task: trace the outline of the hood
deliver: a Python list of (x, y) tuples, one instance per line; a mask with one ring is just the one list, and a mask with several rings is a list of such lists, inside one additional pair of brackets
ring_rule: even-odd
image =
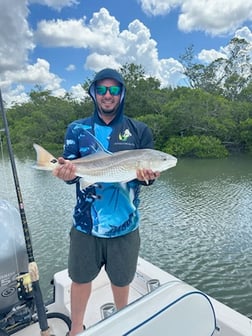
[(88, 92), (89, 94), (93, 100), (95, 105), (95, 115), (98, 116), (97, 106), (96, 101), (95, 92), (95, 88), (96, 82), (105, 79), (110, 78), (108, 79), (113, 79), (120, 83), (122, 86), (121, 98), (117, 113), (116, 120), (123, 114), (123, 108), (126, 90), (124, 80), (121, 74), (117, 71), (113, 69), (109, 68), (105, 68), (96, 74), (89, 88)]

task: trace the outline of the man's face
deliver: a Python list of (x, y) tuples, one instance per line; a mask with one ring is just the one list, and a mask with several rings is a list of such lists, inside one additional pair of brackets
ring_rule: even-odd
[[(117, 107), (118, 107), (120, 103), (121, 93), (118, 89), (119, 93), (120, 94), (112, 95), (118, 91), (114, 88), (111, 89), (112, 93), (112, 94), (111, 94), (109, 89), (102, 88), (103, 87), (109, 88), (112, 87), (120, 87), (119, 83), (116, 80), (112, 79), (103, 79), (105, 80), (98, 81), (96, 84), (96, 101), (100, 112), (104, 114), (115, 115), (116, 113)], [(102, 90), (103, 89), (105, 91), (106, 89), (106, 94), (101, 94)], [(100, 86), (100, 91), (99, 89)]]

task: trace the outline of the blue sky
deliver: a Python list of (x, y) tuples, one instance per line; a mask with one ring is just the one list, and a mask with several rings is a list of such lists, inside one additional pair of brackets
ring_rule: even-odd
[(182, 74), (183, 68), (178, 58), (185, 52), (186, 48), (193, 44), (197, 61), (207, 63), (220, 56), (225, 57), (228, 53), (227, 43), (234, 37), (243, 37), (252, 45), (252, 1), (236, 0), (130, 0), (124, 1), (108, 0), (104, 1), (86, 0), (1, 0), (0, 5), (0, 87), (7, 104), (27, 101), (28, 97), (27, 93), (36, 85), (49, 90), (56, 96), (63, 96), (67, 90), (77, 99), (82, 99), (85, 95), (81, 86), (86, 79), (104, 67), (110, 67), (119, 68), (122, 64), (134, 62), (143, 66), (146, 74), (157, 77), (163, 86), (171, 86), (186, 85), (186, 80)]

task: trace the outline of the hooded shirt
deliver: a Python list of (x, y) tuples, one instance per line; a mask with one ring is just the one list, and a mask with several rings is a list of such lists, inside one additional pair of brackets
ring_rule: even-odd
[[(92, 116), (72, 122), (68, 127), (65, 137), (63, 158), (70, 160), (76, 159), (94, 153), (100, 149), (99, 143), (108, 151), (113, 152), (124, 150), (144, 148), (153, 148), (153, 144), (152, 135), (150, 129), (143, 123), (130, 118), (124, 115), (124, 103), (126, 91), (124, 81), (122, 77), (116, 70), (107, 68), (97, 73), (89, 88), (89, 94), (93, 100), (94, 104), (94, 112)], [(100, 182), (83, 189), (82, 188), (80, 178), (75, 179), (66, 183), (76, 183), (76, 198), (77, 200), (73, 215), (73, 224), (76, 229), (84, 233), (104, 238), (112, 238), (124, 235), (138, 228), (139, 224), (139, 196), (141, 181), (135, 180), (125, 183), (106, 183)], [(121, 93), (120, 102), (113, 120), (108, 125), (100, 118), (96, 101), (95, 88), (96, 82), (105, 79), (115, 79), (121, 86)]]

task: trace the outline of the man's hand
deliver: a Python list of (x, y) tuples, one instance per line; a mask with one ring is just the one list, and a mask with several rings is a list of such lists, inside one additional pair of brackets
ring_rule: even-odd
[(54, 169), (53, 174), (54, 175), (61, 179), (65, 181), (69, 181), (75, 179), (76, 177), (76, 168), (74, 164), (70, 161), (69, 160), (65, 160), (63, 157), (59, 157), (58, 160), (59, 165)]
[(141, 181), (145, 181), (148, 184), (149, 181), (152, 180), (153, 180), (159, 177), (160, 176), (160, 172), (155, 172), (150, 169), (141, 169), (137, 170), (137, 179)]

